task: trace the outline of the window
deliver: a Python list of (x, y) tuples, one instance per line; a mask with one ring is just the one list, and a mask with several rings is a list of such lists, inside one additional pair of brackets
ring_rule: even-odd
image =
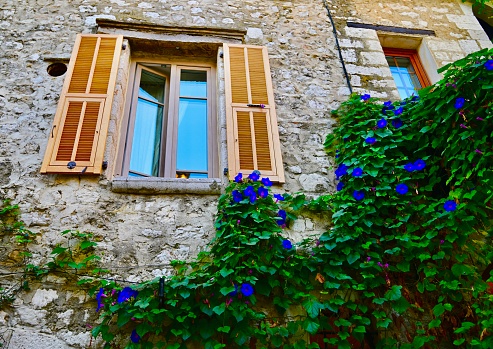
[[(164, 53), (176, 52), (179, 48), (175, 42), (160, 47), (165, 41), (142, 42), (142, 47), (133, 51), (138, 53), (129, 64), (130, 51), (123, 51), (123, 35), (91, 34), (78, 34), (73, 50), (41, 169), (43, 173), (101, 174), (110, 166), (107, 176), (112, 178), (112, 191), (148, 193), (182, 193), (190, 191), (207, 194), (220, 192), (220, 172), (232, 179), (238, 172), (249, 173), (256, 169), (273, 181), (285, 182), (272, 84), (266, 47), (216, 43), (215, 50), (207, 50), (208, 54), (201, 59), (194, 54), (206, 47), (189, 42), (183, 46), (185, 53), (162, 59)], [(216, 55), (222, 46), (224, 55), (217, 61), (222, 73), (216, 75)], [(224, 86), (223, 95), (216, 98), (215, 86)], [(126, 89), (126, 76), (131, 76)], [(138, 48), (139, 40), (131, 42)]]
[(123, 173), (131, 177), (201, 178), (217, 177), (217, 166), (214, 160), (216, 125), (213, 110), (213, 68), (206, 65), (186, 65), (166, 63), (148, 63), (138, 62), (131, 96), (132, 100), (125, 149)]
[(398, 91), (401, 98), (404, 99), (413, 95), (417, 95), (419, 90), (431, 84), (419, 60), (418, 54), (415, 50), (384, 48), (385, 57), (388, 63), (394, 80), (397, 86)]

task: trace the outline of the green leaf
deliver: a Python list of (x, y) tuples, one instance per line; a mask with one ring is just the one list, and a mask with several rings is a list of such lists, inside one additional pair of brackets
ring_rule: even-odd
[(225, 310), (225, 303), (221, 303), (220, 305), (216, 306), (213, 308), (213, 312), (217, 314), (217, 315), (221, 315)]
[(399, 300), (397, 299), (401, 298), (401, 292), (402, 286), (398, 285), (393, 285), (390, 290), (388, 290), (385, 294), (385, 298), (392, 301)]
[(218, 326), (217, 331), (227, 333), (229, 333), (230, 329), (230, 327), (228, 326), (222, 326), (224, 327), (219, 327)]
[(458, 346), (464, 343), (465, 342), (465, 338), (461, 338), (461, 339), (454, 340), (453, 343), (454, 345)]
[(350, 253), (347, 257), (347, 262), (350, 264), (352, 264), (360, 258), (360, 254), (357, 252), (352, 252), (354, 253)]
[(319, 323), (308, 318), (303, 322), (303, 327), (307, 332), (311, 334), (315, 334), (318, 330), (320, 326)]
[(232, 269), (222, 268), (220, 272), (221, 276), (225, 278), (226, 277), (234, 272), (234, 270)]

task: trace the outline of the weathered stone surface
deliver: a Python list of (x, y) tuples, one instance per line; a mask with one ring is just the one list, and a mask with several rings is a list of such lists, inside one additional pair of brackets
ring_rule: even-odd
[[(242, 43), (268, 46), (283, 158), (286, 174), (286, 184), (274, 186), (273, 192), (302, 192), (314, 196), (334, 190), (333, 161), (327, 157), (323, 148), (324, 138), (334, 124), (330, 111), (349, 95), (330, 22), (322, 0), (279, 1), (235, 0), (224, 1), (206, 0), (66, 0), (2, 0), (0, 4), (0, 76), (0, 191), (20, 205), (26, 226), (37, 234), (32, 261), (41, 264), (49, 261), (49, 251), (61, 241), (60, 231), (71, 229), (93, 232), (98, 240), (103, 264), (109, 268), (113, 276), (130, 281), (139, 281), (173, 273), (168, 263), (175, 259), (191, 259), (213, 238), (217, 200), (228, 179), (221, 174), (227, 166), (225, 115), (224, 70), (222, 59), (217, 59), (218, 163), (220, 178), (204, 185), (184, 188), (175, 180), (144, 186), (139, 183), (125, 184), (111, 178), (121, 164), (117, 159), (124, 121), (125, 101), (130, 99), (127, 87), (131, 73), (130, 64), (133, 53), (129, 37), (121, 56), (105, 158), (109, 162), (107, 171), (101, 176), (40, 175), (39, 171), (64, 78), (48, 76), (46, 69), (53, 59), (68, 61), (76, 34), (97, 32), (97, 18), (162, 26), (243, 30), (246, 34)], [(392, 42), (410, 49), (426, 48), (433, 67), (440, 67), (474, 50), (493, 46), (474, 17), (469, 4), (453, 0), (387, 0), (374, 3), (364, 0), (336, 1), (327, 2), (334, 17), (344, 60), (354, 92), (367, 93), (382, 99), (398, 99), (396, 86), (382, 52), (382, 35), (393, 36)], [(51, 276), (31, 290), (21, 294), (9, 311), (0, 312), (0, 325), (14, 328), (11, 348), (87, 348), (90, 342), (88, 325), (96, 322), (95, 302), (79, 289), (70, 287), (70, 280), (61, 276)], [(295, 241), (326, 230), (322, 217), (314, 216), (295, 221), (285, 234)], [(436, 31), (436, 36), (428, 37), (377, 32), (369, 29), (348, 28), (347, 21)], [(173, 43), (184, 39), (173, 37)]]

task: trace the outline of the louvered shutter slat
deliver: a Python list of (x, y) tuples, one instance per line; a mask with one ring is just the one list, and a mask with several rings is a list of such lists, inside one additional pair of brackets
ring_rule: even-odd
[(41, 170), (42, 173), (90, 173), (99, 174), (102, 170), (102, 164), (105, 145), (111, 111), (111, 107), (123, 37), (112, 35), (83, 35), (79, 34), (74, 47), (53, 125)]

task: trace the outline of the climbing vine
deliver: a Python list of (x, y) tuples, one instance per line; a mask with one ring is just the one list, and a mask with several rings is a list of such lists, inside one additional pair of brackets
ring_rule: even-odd
[[(127, 341), (127, 348), (165, 348), (178, 349), (196, 346), (208, 349), (231, 348), (269, 348), (304, 349), (330, 345), (334, 348), (441, 348), (453, 345), (462, 348), (493, 348), (493, 334), (492, 232), (493, 164), (493, 51), (482, 50), (443, 68), (444, 79), (407, 100), (382, 103), (369, 95), (354, 95), (332, 113), (339, 123), (326, 140), (325, 147), (336, 161), (337, 192), (309, 200), (302, 196), (276, 193), (269, 179), (256, 172), (238, 175), (219, 199), (215, 224), (216, 236), (206, 250), (190, 263), (174, 261), (175, 274), (128, 287), (109, 280), (84, 277), (82, 282), (91, 282), (99, 319), (91, 333), (101, 337), (108, 349), (116, 342)], [(66, 235), (82, 240), (77, 254), (67, 245), (54, 248), (52, 261), (41, 268), (27, 264), (26, 271), (42, 277), (46, 270), (55, 271), (67, 268), (80, 271), (98, 259), (92, 252), (96, 245), (89, 234), (67, 231)], [(287, 230), (299, 215), (304, 215), (309, 209), (325, 212), (329, 229), (317, 238), (295, 242), (288, 239)], [(19, 229), (20, 243), (31, 237)]]

